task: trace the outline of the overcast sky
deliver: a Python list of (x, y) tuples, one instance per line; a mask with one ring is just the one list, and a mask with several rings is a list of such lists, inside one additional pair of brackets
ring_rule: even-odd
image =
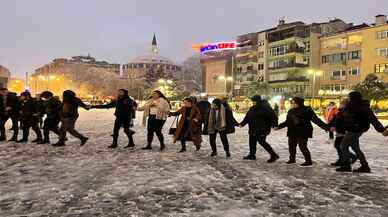
[(158, 42), (161, 50), (161, 54), (179, 62), (192, 54), (191, 44), (221, 40), (233, 40), (237, 35), (249, 32), (259, 31), (277, 24), (279, 17), (285, 17), (287, 22), (301, 20), (307, 23), (314, 22), (322, 22), (335, 17), (343, 19), (347, 22), (362, 23), (362, 22), (373, 23), (375, 14), (388, 14), (388, 0), (237, 0), (233, 1), (227, 0), (1, 0), (0, 9), (0, 64), (10, 69), (12, 73), (20, 77), (27, 71), (31, 72), (38, 67), (49, 62), (54, 58), (90, 54), (98, 59), (122, 64), (139, 55), (149, 53), (153, 32), (157, 34)]

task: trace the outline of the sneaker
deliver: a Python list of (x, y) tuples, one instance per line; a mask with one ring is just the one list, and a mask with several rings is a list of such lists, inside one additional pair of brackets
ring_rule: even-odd
[(81, 137), (81, 142), (80, 146), (81, 146), (85, 145), (89, 138), (85, 137), (83, 137), (82, 139)]
[(311, 166), (314, 164), (311, 162), (305, 162), (299, 165), (302, 167), (306, 167)]
[(297, 162), (294, 160), (290, 160), (285, 163), (287, 164), (295, 164)]
[(271, 156), (271, 157), (268, 161), (267, 159), (267, 163), (271, 163), (276, 162), (279, 158), (279, 156), (278, 155), (275, 155)]
[(256, 156), (254, 155), (248, 155), (244, 157), (243, 156), (243, 160), (256, 160)]

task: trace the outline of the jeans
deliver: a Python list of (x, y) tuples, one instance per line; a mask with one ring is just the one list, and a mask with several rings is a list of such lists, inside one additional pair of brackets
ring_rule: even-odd
[(363, 133), (351, 132), (346, 132), (345, 136), (344, 136), (340, 146), (341, 146), (341, 150), (343, 154), (343, 157), (344, 163), (349, 164), (351, 163), (351, 154), (349, 150), (349, 147), (352, 147), (353, 150), (360, 161), (361, 165), (366, 165), (368, 164), (366, 160), (366, 158), (364, 154), (361, 150), (360, 148), (359, 139), (362, 134)]
[(255, 156), (256, 155), (257, 147), (257, 143), (259, 143), (270, 155), (271, 156), (277, 156), (277, 155), (273, 149), (272, 149), (271, 145), (266, 142), (266, 136), (264, 135), (249, 135), (249, 142), (250, 154), (251, 156)]
[(223, 146), (225, 153), (229, 154), (230, 152), (229, 148), (229, 144), (228, 140), (227, 135), (225, 132), (221, 131), (217, 131), (213, 134), (209, 134), (209, 140), (211, 147), (213, 153), (217, 153), (217, 149), (216, 142), (217, 133), (219, 133)]
[(308, 138), (301, 138), (293, 137), (289, 137), (289, 147), (290, 161), (295, 161), (296, 157), (296, 155), (297, 149), (296, 151), (297, 146), (298, 146), (304, 157), (306, 162), (311, 163), (312, 161), (310, 152), (307, 146)]

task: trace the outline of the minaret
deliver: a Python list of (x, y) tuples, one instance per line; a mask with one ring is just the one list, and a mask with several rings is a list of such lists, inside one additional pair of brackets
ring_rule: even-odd
[(158, 54), (159, 50), (157, 43), (157, 41), (155, 33), (154, 34), (152, 41), (152, 49), (151, 47), (152, 51), (151, 49), (153, 55), (154, 55)]

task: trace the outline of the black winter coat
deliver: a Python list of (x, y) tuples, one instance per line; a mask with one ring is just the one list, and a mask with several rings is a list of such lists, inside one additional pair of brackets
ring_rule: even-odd
[[(16, 93), (11, 92), (10, 91), (6, 97), (6, 100), (4, 100), (4, 96), (1, 96), (0, 99), (0, 111), (2, 116), (18, 117), (20, 114), (20, 102), (18, 97)], [(11, 107), (11, 109), (10, 111), (6, 111), (6, 107)]]
[(92, 106), (92, 108), (107, 108), (105, 109), (111, 108), (115, 108), (115, 112), (114, 115), (115, 115), (117, 119), (124, 121), (130, 121), (133, 117), (134, 108), (132, 107), (134, 106), (133, 102), (134, 102), (130, 97), (126, 96), (113, 101), (109, 103), (104, 105), (100, 105)]
[(259, 103), (250, 108), (242, 122), (240, 124), (244, 127), (247, 123), (249, 127), (249, 129), (248, 133), (251, 135), (269, 135), (271, 131), (271, 127), (273, 127), (277, 126), (278, 122), (278, 118), (275, 112), (268, 104), (264, 103)]
[(229, 105), (225, 110), (226, 122), (226, 128), (225, 132), (228, 134), (236, 133), (235, 132), (235, 127), (239, 125), (239, 124), (235, 119), (233, 115), (233, 112)]
[(313, 130), (313, 128), (311, 122), (312, 122), (317, 125), (321, 128), (327, 131), (329, 130), (329, 125), (328, 125), (321, 120), (310, 107), (306, 107), (304, 106), (302, 107), (294, 108), (289, 110), (287, 116), (286, 120), (277, 127), (280, 129), (286, 127), (288, 128), (287, 132), (287, 136), (289, 137), (304, 138), (312, 138)]
[(88, 109), (87, 105), (82, 102), (82, 100), (76, 97), (74, 97), (74, 98), (68, 101), (64, 101), (62, 104), (62, 106), (60, 112), (60, 117), (63, 118), (78, 118), (79, 114), (78, 111), (78, 107), (83, 107), (84, 109)]
[(51, 98), (45, 102), (44, 103), (44, 114), (48, 115), (47, 116), (47, 119), (58, 120), (60, 119), (60, 113), (62, 105), (61, 101), (53, 97)]
[(34, 99), (26, 99), (28, 100), (21, 101), (20, 112), (20, 117), (21, 121), (28, 122), (37, 120), (39, 113), (38, 109), (38, 104), (36, 100)]
[(349, 104), (345, 107), (343, 117), (344, 115), (344, 127), (345, 131), (362, 133), (368, 131), (370, 127), (370, 124), (372, 124), (376, 130), (376, 131), (381, 132), (385, 130), (383, 125), (379, 122), (377, 118), (373, 112), (370, 108), (368, 103), (365, 102), (360, 105), (357, 105)]

